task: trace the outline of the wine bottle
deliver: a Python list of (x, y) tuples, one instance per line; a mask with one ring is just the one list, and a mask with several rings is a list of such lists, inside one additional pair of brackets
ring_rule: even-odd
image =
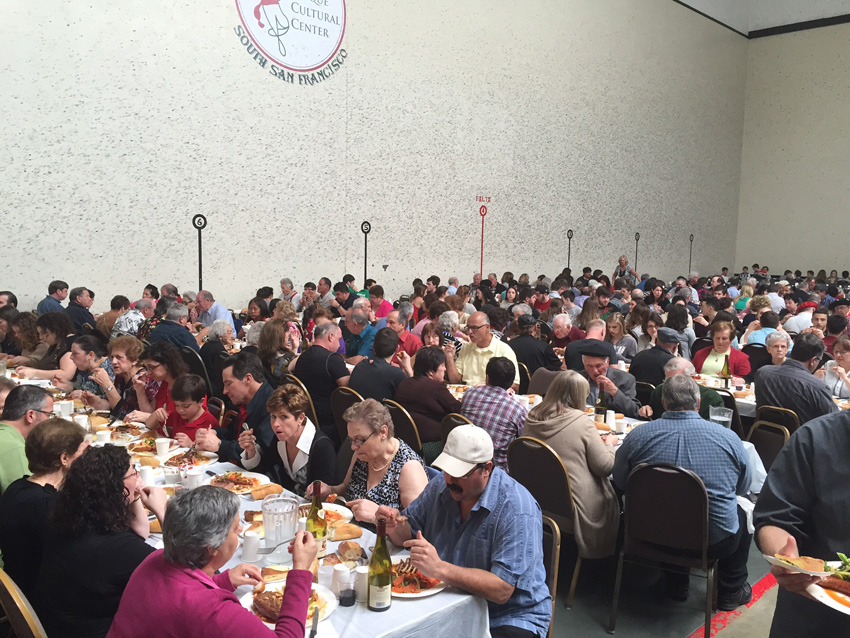
[(372, 611), (385, 611), (391, 607), (392, 576), (392, 564), (387, 547), (386, 536), (386, 519), (380, 518), (377, 522), (377, 536), (374, 550), (370, 559), (368, 575), (368, 608)]
[(729, 363), (729, 356), (728, 353), (725, 357), (723, 366), (721, 370), (720, 376), (724, 381), (724, 386), (727, 390), (730, 386), (731, 377)]
[(605, 422), (606, 414), (609, 409), (608, 399), (606, 393), (600, 388), (599, 388), (596, 402), (594, 410), (595, 420)]
[(324, 512), (320, 498), (321, 482), (317, 480), (313, 482), (313, 495), (312, 504), (307, 517), (306, 524), (306, 531), (312, 534), (316, 540), (318, 548), (317, 558), (321, 559), (326, 555), (327, 549), (327, 537), (328, 527)]

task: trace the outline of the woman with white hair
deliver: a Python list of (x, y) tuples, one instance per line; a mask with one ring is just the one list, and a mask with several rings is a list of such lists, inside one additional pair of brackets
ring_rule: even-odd
[(582, 558), (602, 558), (613, 554), (619, 523), (619, 504), (614, 490), (608, 478), (614, 466), (615, 452), (612, 446), (617, 443), (617, 436), (609, 434), (603, 442), (595, 426), (584, 410), (589, 390), (588, 381), (575, 371), (563, 371), (555, 376), (543, 400), (528, 413), (522, 435), (539, 439), (553, 448), (563, 461), (569, 474), (572, 494), (575, 507), (572, 521), (559, 518), (558, 523), (575, 536)]
[(108, 634), (108, 638), (128, 638), (145, 635), (193, 637), (222, 636), (271, 636), (287, 637), (304, 636), (312, 584), (311, 564), (317, 553), (316, 541), (310, 534), (300, 530), (291, 545), (293, 567), (288, 574), (275, 630), (268, 629), (260, 618), (242, 606), (235, 592), (238, 587), (263, 583), (260, 567), (253, 564), (241, 564), (218, 573), (231, 559), (239, 544), (240, 522), (238, 497), (222, 488), (202, 486), (196, 489), (179, 491), (169, 502), (162, 527), (164, 548), (153, 552), (135, 571), (128, 582)]
[(767, 350), (771, 356), (771, 361), (772, 365), (781, 365), (785, 362), (787, 354), (792, 344), (791, 338), (786, 332), (778, 330), (767, 335), (765, 339), (765, 345)]
[(199, 353), (208, 371), (217, 370), (220, 353), (227, 352), (234, 341), (233, 327), (227, 320), (219, 319), (213, 322), (208, 331), (206, 337), (206, 341), (200, 349)]

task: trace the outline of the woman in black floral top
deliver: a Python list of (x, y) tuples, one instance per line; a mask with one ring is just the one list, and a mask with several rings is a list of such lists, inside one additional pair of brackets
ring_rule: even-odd
[[(394, 430), (390, 413), (384, 405), (372, 399), (366, 399), (348, 409), (343, 415), (354, 452), (351, 465), (342, 484), (331, 486), (322, 483), (321, 499), (325, 500), (330, 494), (340, 494), (345, 496), (356, 520), (369, 529), (374, 527), (376, 509), (381, 505), (403, 509), (419, 496), (427, 483), (423, 460), (404, 442), (394, 437)], [(313, 491), (308, 487), (308, 497)]]

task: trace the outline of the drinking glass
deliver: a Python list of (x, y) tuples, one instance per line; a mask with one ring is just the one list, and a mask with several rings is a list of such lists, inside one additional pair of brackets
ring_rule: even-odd
[(732, 416), (733, 418), (734, 410), (723, 407), (712, 407), (710, 409), (710, 421), (721, 425), (726, 428), (731, 428)]

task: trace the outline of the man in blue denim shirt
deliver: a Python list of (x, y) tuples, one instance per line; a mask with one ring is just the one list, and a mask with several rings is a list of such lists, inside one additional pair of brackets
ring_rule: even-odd
[(526, 489), (500, 469), (492, 467), (493, 445), (488, 433), (477, 425), (463, 425), (451, 431), (443, 451), (433, 464), (445, 473), (431, 480), (422, 493), (404, 512), (406, 520), (397, 510), (383, 506), (378, 509), (377, 516), (386, 518), (388, 535), (394, 544), (409, 548), (411, 561), (423, 574), (487, 599), (491, 634), (494, 638), (546, 636), (551, 619), (552, 601), (545, 580), (542, 546), (542, 514), (538, 504)]

